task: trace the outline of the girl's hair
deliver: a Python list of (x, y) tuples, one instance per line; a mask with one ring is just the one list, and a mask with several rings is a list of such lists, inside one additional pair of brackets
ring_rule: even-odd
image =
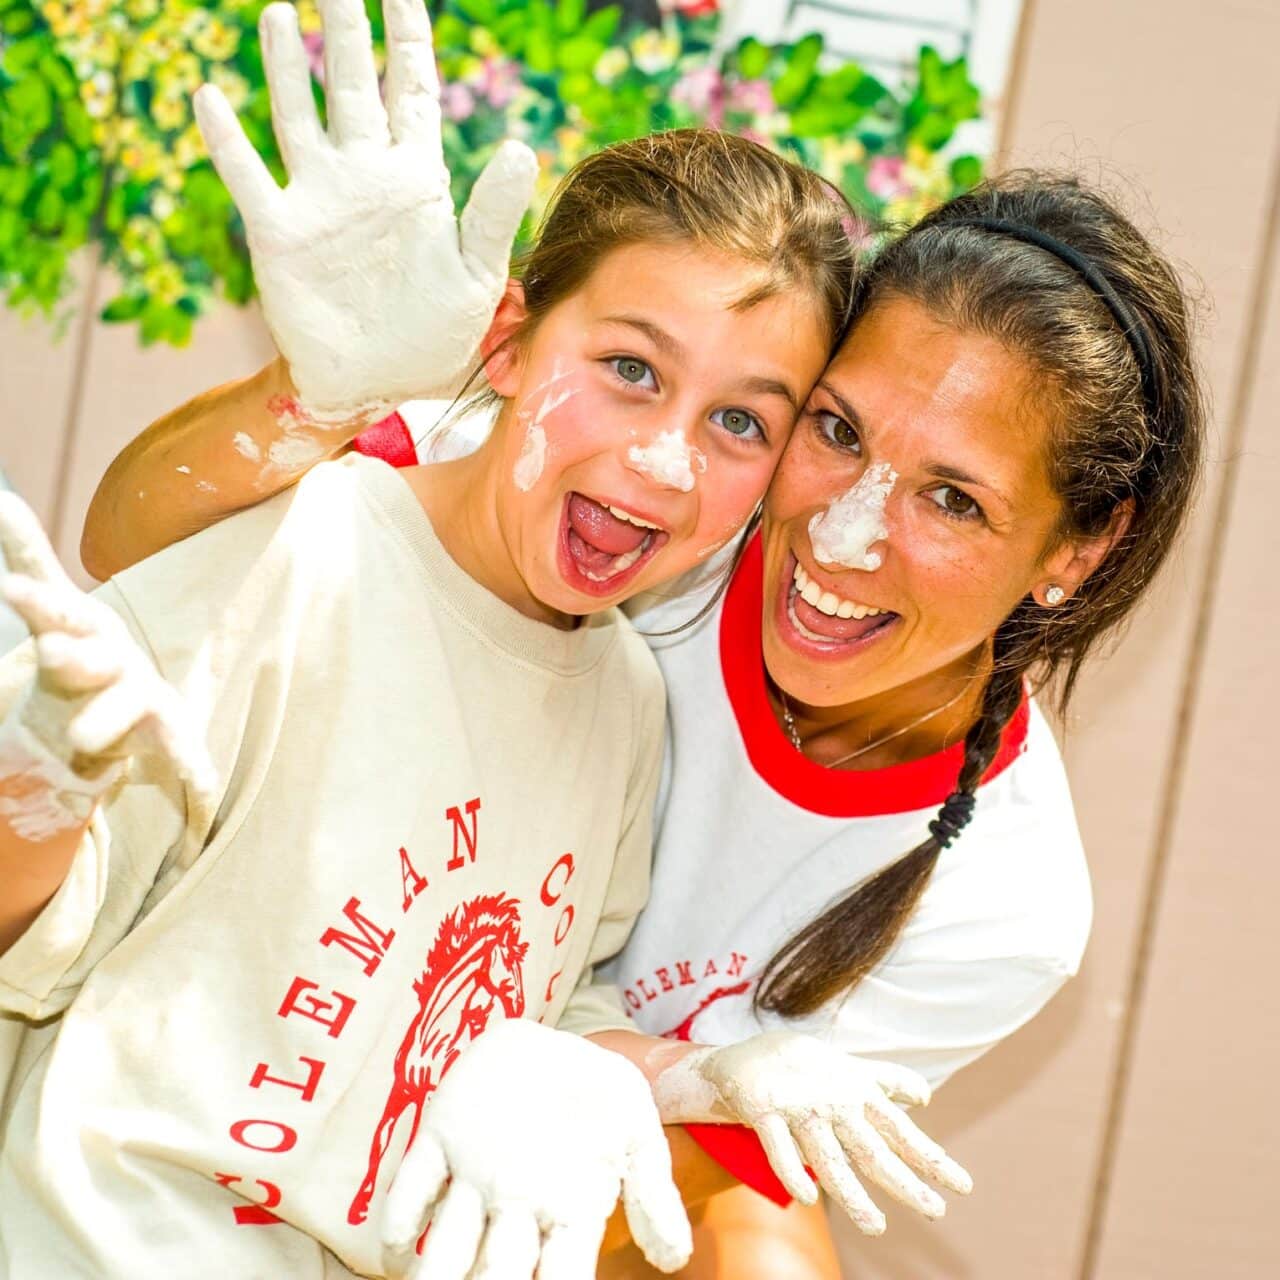
[(850, 232), (857, 222), (845, 198), (818, 175), (747, 139), (709, 129), (680, 129), (615, 144), (582, 160), (563, 180), (541, 222), (532, 248), (518, 265), (529, 328), (584, 284), (606, 254), (617, 248), (640, 243), (690, 244), (720, 251), (762, 267), (761, 283), (734, 305), (744, 309), (781, 292), (798, 288), (810, 291), (823, 308), (834, 348), (848, 321), (857, 258)]
[[(1058, 710), (1065, 710), (1087, 655), (1127, 617), (1152, 580), (1179, 533), (1200, 475), (1206, 410), (1192, 357), (1186, 301), (1172, 267), (1106, 198), (1073, 178), (1022, 171), (991, 181), (941, 207), (878, 253), (857, 282), (853, 324), (890, 298), (918, 301), (943, 323), (992, 337), (1026, 360), (1038, 376), (1038, 393), (1053, 410), (1048, 474), (1063, 505), (1058, 540), (1106, 536), (1127, 514), (1129, 522), (1102, 562), (1070, 600), (1048, 608), (1028, 594), (996, 630), (992, 644), (993, 664), (977, 719), (964, 740), (964, 756), (955, 789), (933, 821), (928, 839), (842, 897), (781, 947), (764, 969), (755, 997), (756, 1008), (792, 1016), (805, 1014), (856, 985), (890, 949), (924, 891), (939, 855), (973, 815), (976, 790), (998, 751), (1004, 729), (1021, 703), (1025, 678), (1056, 684)], [(976, 219), (1029, 228), (1082, 257), (1113, 298), (1110, 307), (1080, 269), (1042, 246)]]

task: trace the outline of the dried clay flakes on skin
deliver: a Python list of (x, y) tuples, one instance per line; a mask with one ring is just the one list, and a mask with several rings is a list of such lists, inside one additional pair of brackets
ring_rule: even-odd
[(870, 466), (851, 489), (831, 501), (826, 511), (814, 516), (808, 526), (814, 557), (821, 563), (869, 571), (877, 570), (882, 562), (882, 554), (868, 550), (877, 542), (886, 539), (889, 533), (885, 520), (885, 507), (899, 477), (890, 464), (883, 462)]
[(687, 493), (694, 488), (696, 475), (706, 472), (707, 462), (705, 455), (696, 447), (690, 446), (682, 430), (660, 432), (646, 447), (632, 446), (628, 452), (628, 458), (635, 467), (660, 484)]
[(551, 377), (530, 392), (523, 403), (526, 407), (539, 393), (543, 396), (535, 411), (522, 406), (517, 415), (517, 421), (526, 423), (526, 432), (522, 450), (513, 469), (513, 481), (522, 492), (530, 491), (541, 476), (546, 461), (547, 443), (544, 421), (578, 392), (578, 387), (561, 385), (570, 374), (557, 358)]

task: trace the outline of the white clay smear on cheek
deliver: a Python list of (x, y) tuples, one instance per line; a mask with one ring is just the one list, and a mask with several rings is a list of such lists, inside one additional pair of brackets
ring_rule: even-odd
[(869, 549), (889, 536), (885, 515), (886, 505), (899, 477), (890, 464), (882, 462), (870, 466), (852, 488), (831, 501), (826, 511), (815, 515), (808, 524), (813, 555), (821, 563), (869, 571), (877, 570), (882, 564), (882, 555)]
[(694, 488), (696, 475), (704, 473), (707, 468), (707, 459), (701, 451), (689, 444), (682, 430), (662, 431), (647, 447), (633, 446), (628, 450), (628, 457), (633, 466), (660, 484), (687, 493)]
[(537, 482), (543, 472), (547, 455), (547, 439), (544, 422), (578, 392), (579, 388), (568, 384), (569, 371), (557, 357), (551, 377), (536, 387), (524, 398), (516, 415), (517, 422), (525, 424), (525, 436), (521, 452), (513, 470), (513, 481), (522, 492), (528, 492)]

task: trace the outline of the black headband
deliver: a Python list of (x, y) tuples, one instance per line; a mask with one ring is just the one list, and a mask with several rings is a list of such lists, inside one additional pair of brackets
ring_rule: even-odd
[(1149, 414), (1153, 414), (1155, 407), (1155, 389), (1154, 366), (1145, 330), (1132, 310), (1093, 262), (1075, 249), (1033, 226), (993, 217), (974, 216), (951, 219), (934, 224), (941, 228), (964, 226), (984, 228), (1036, 246), (1052, 254), (1078, 272), (1099, 299), (1107, 306), (1127, 340), (1139, 369), (1144, 400)]

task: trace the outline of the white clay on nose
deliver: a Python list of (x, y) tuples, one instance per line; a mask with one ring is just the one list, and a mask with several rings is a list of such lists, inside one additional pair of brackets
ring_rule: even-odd
[(631, 446), (627, 457), (634, 467), (658, 483), (688, 493), (694, 488), (696, 474), (703, 474), (707, 468), (707, 460), (701, 450), (689, 445), (682, 429), (662, 431), (646, 446)]
[(869, 550), (874, 544), (887, 538), (889, 533), (885, 520), (885, 507), (899, 477), (888, 462), (871, 465), (851, 489), (832, 500), (826, 511), (815, 515), (808, 524), (813, 555), (821, 563), (869, 571), (877, 570), (882, 564), (882, 554)]

